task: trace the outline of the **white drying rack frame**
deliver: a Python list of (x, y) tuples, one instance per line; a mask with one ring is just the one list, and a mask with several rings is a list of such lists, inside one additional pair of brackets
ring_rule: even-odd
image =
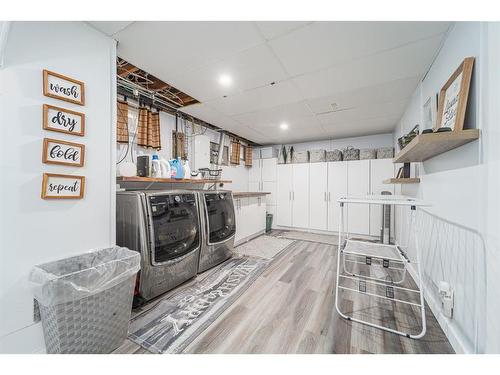
[[(339, 219), (339, 236), (337, 258), (337, 270), (335, 296), (335, 307), (340, 316), (345, 319), (413, 339), (418, 339), (424, 336), (426, 332), (426, 326), (424, 290), (421, 268), (421, 256), (415, 219), (418, 207), (430, 206), (423, 201), (404, 196), (384, 195), (372, 195), (364, 197), (342, 197), (337, 200), (340, 206)], [(403, 250), (398, 245), (389, 245), (358, 240), (349, 239), (349, 234), (346, 230), (344, 241), (344, 206), (351, 203), (358, 204), (404, 206), (410, 207), (411, 211), (409, 225), (408, 246), (410, 242), (410, 235), (413, 231), (415, 237), (416, 257), (416, 264), (418, 276), (418, 289), (404, 288), (398, 285), (405, 281), (407, 270), (410, 260)], [(342, 312), (339, 307), (339, 290), (345, 290), (391, 301), (395, 303), (400, 303), (414, 306), (419, 308), (421, 313), (422, 328), (419, 334), (413, 334), (401, 331), (350, 316)], [(347, 270), (346, 265), (346, 255), (366, 259), (364, 264), (371, 265), (373, 259), (381, 261), (384, 268), (402, 270), (402, 279), (394, 281), (384, 278), (364, 276)], [(394, 290), (419, 294), (419, 303), (394, 298)], [(367, 292), (365, 287), (369, 284), (386, 288), (386, 295)], [(351, 280), (358, 283), (358, 289), (341, 286), (339, 282), (341, 278)], [(343, 267), (341, 271), (341, 257), (343, 261)], [(349, 249), (357, 246), (358, 249), (353, 250)], [(400, 267), (393, 267), (396, 263)], [(392, 252), (389, 256), (388, 251)], [(357, 261), (353, 263), (362, 263)], [(393, 266), (389, 267), (391, 262)], [(385, 250), (385, 254), (381, 253)]]

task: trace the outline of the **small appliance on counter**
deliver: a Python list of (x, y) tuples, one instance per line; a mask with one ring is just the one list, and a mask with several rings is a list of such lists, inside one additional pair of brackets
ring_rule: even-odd
[(137, 176), (142, 177), (150, 177), (150, 168), (151, 160), (150, 155), (139, 155), (141, 156), (137, 156)]

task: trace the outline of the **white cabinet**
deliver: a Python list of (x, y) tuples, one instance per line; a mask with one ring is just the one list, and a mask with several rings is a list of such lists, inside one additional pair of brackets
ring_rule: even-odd
[(305, 228), (309, 227), (309, 163), (304, 163), (302, 164), (293, 164), (293, 171), (292, 208), (292, 224), (294, 227)]
[(246, 237), (246, 232), (247, 226), (245, 220), (245, 215), (243, 215), (243, 207), (248, 205), (248, 198), (234, 198), (235, 219), (236, 227), (235, 239), (235, 243), (237, 243), (241, 240)]
[(252, 161), (253, 166), (249, 168), (249, 182), (260, 182), (261, 180), (261, 159), (257, 159)]
[(317, 230), (328, 230), (328, 163), (311, 163), (309, 169), (309, 228)]
[(236, 224), (235, 243), (238, 244), (244, 240), (252, 238), (264, 232), (266, 224), (266, 207), (263, 197), (240, 197), (234, 199), (235, 216)]
[(265, 196), (265, 201), (268, 211), (275, 211), (275, 207), (277, 203), (277, 170), (278, 166), (277, 162), (277, 158), (269, 158), (267, 159), (257, 159), (253, 160), (253, 165), (249, 170), (249, 191), (254, 192), (267, 192), (271, 193)]
[[(394, 177), (394, 164), (392, 163), (392, 159), (374, 159), (370, 161), (370, 193), (374, 195), (380, 195), (383, 191), (387, 191), (394, 195), (395, 193), (394, 185), (387, 184), (383, 184), (383, 180), (389, 179)], [(382, 206), (378, 205), (370, 205), (370, 235), (379, 237), (382, 224)], [(395, 217), (393, 207), (391, 213), (391, 218)]]
[[(347, 190), (349, 196), (360, 197), (365, 197), (370, 194), (370, 160), (358, 160), (354, 161), (347, 161)], [(365, 235), (370, 235), (370, 212), (369, 205), (365, 204), (351, 204), (353, 203), (347, 205), (348, 216), (347, 219), (347, 229), (349, 233)]]
[[(339, 222), (340, 206), (337, 200), (341, 197), (347, 196), (347, 162), (329, 162), (328, 165), (328, 231), (339, 231)], [(346, 224), (347, 212), (347, 208), (344, 212), (344, 225)]]
[(273, 181), (273, 182), (277, 180), (277, 158), (271, 158), (267, 159), (261, 159), (261, 180), (266, 182)]
[(278, 165), (277, 174), (277, 193), (276, 221), (277, 225), (284, 226), (292, 226), (292, 201), (293, 179), (293, 164), (282, 164)]

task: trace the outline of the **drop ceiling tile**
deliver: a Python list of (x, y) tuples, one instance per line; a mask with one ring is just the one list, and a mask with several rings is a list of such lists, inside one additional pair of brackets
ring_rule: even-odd
[(290, 124), (298, 120), (306, 118), (315, 118), (305, 102), (294, 103), (286, 104), (258, 111), (246, 113), (244, 114), (233, 116), (234, 119), (248, 126), (277, 126), (284, 122)]
[(386, 82), (418, 75), (422, 76), (431, 64), (432, 60), (442, 41), (442, 36), (437, 36), (396, 49), (365, 58), (356, 60), (344, 65), (331, 68), (314, 73), (300, 76), (292, 79), (294, 83), (304, 97), (318, 97), (331, 95), (364, 87), (378, 85)]
[(262, 110), (288, 103), (298, 102), (300, 97), (295, 87), (288, 81), (283, 81), (274, 85), (270, 85), (256, 89), (250, 90), (223, 98), (213, 100), (206, 102), (213, 108), (229, 116), (235, 116), (240, 114)]
[(256, 23), (264, 37), (268, 40), (284, 35), (290, 32), (306, 26), (312, 24), (312, 22), (302, 21), (260, 21)]
[(262, 43), (265, 41), (254, 24), (250, 22), (217, 22), (148, 21), (144, 22), (135, 22), (113, 36), (118, 42), (117, 55), (169, 83), (172, 82), (178, 72), (201, 67), (214, 61), (226, 58), (231, 55)]
[(399, 100), (411, 97), (415, 90), (420, 80), (420, 76), (405, 78), (382, 83), (349, 91), (346, 91), (332, 95), (316, 98), (311, 98), (306, 101), (309, 107), (313, 113), (318, 114), (333, 110), (333, 104), (335, 104), (337, 109), (344, 109), (374, 103), (380, 103)]
[(133, 23), (132, 21), (87, 21), (87, 23), (91, 25), (93, 27), (101, 31), (105, 34), (109, 36), (111, 36), (116, 33), (124, 29)]
[[(183, 71), (177, 74), (170, 82), (173, 86), (185, 92), (201, 101), (206, 101), (217, 98), (221, 98), (225, 95), (229, 96), (235, 94), (267, 85), (273, 82), (277, 82), (285, 80), (287, 76), (284, 70), (272, 52), (267, 44), (262, 44), (233, 55), (225, 59), (219, 60), (208, 64), (199, 69), (189, 70)], [(218, 79), (221, 74), (227, 74), (231, 76), (233, 80), (232, 86), (224, 87), (218, 83)]]
[(451, 24), (447, 22), (317, 22), (299, 29), (269, 42), (274, 51), (285, 67), (288, 73), (293, 76), (310, 72), (347, 62), (360, 57), (395, 48), (425, 38), (444, 33)]

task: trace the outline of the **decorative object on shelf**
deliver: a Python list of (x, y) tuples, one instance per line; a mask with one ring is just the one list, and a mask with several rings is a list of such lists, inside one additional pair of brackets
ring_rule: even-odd
[(399, 179), (403, 177), (403, 169), (405, 168), (401, 167), (400, 167), (396, 176), (397, 179)]
[(452, 131), (452, 129), (450, 127), (441, 127), (439, 128), (434, 132), (439, 133)]
[(359, 153), (359, 159), (361, 160), (372, 159), (376, 159), (377, 155), (377, 153), (376, 149), (361, 149)]
[(117, 127), (116, 132), (117, 130), (117, 143), (129, 143), (128, 119), (128, 102), (119, 100), (117, 103)]
[(85, 145), (76, 143), (47, 138), (44, 138), (43, 145), (42, 163), (57, 164), (80, 167), (84, 166)]
[(437, 96), (435, 95), (431, 95), (427, 100), (423, 106), (423, 128), (425, 129), (421, 132), (423, 133), (424, 130), (431, 129), (435, 128), (436, 119), (437, 113)]
[(297, 151), (292, 153), (292, 163), (305, 163), (309, 162), (309, 152), (307, 151)]
[(326, 160), (326, 151), (324, 150), (312, 150), (310, 151), (309, 152), (309, 162), (313, 163), (316, 162), (325, 162)]
[(213, 164), (217, 164), (218, 160), (219, 148), (219, 144), (214, 142), (210, 142), (210, 163)]
[(85, 114), (78, 112), (54, 106), (45, 104), (43, 106), (43, 129), (46, 130), (70, 134), (80, 136), (84, 136), (85, 132)]
[(445, 84), (440, 91), (436, 128), (446, 127), (450, 128), (454, 131), (462, 131), (464, 123), (465, 116), (474, 62), (474, 57), (466, 57)]
[(289, 146), (287, 149), (286, 156), (286, 163), (293, 163), (293, 160), (295, 151), (293, 146)]
[(84, 197), (85, 180), (84, 176), (58, 174), (44, 173), (43, 176), (41, 199), (80, 199)]
[(150, 163), (151, 165), (150, 155), (141, 155), (137, 156), (137, 176), (142, 177), (150, 177)]
[(354, 160), (359, 160), (360, 158), (360, 150), (355, 148), (351, 146), (347, 146), (349, 147), (344, 148), (342, 152), (343, 156), (343, 160), (347, 161)]
[(43, 94), (49, 97), (62, 100), (80, 105), (85, 105), (85, 86), (84, 82), (53, 72), (47, 70), (43, 70)]
[(410, 132), (405, 135), (401, 136), (403, 137), (398, 138), (398, 144), (401, 150), (409, 144), (419, 133), (419, 126), (417, 123)]
[(334, 150), (326, 152), (326, 160), (327, 162), (336, 161), (342, 161), (343, 157), (342, 156), (342, 151), (337, 149)]
[(409, 162), (405, 162), (403, 166), (403, 172), (401, 177), (404, 178), (410, 178), (410, 173), (411, 171), (410, 164)]
[(421, 134), (426, 134), (433, 133), (433, 129), (426, 129), (422, 130)]
[(379, 159), (393, 158), (394, 156), (394, 148), (392, 147), (381, 147), (376, 150), (376, 158)]

